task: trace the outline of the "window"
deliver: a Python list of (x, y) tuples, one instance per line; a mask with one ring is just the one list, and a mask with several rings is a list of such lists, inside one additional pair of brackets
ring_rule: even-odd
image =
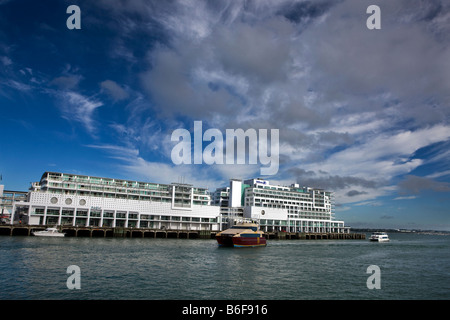
[(73, 216), (74, 212), (73, 210), (62, 210), (62, 215), (65, 216)]
[(128, 219), (136, 219), (137, 221), (138, 217), (138, 214), (136, 213), (130, 213), (128, 217), (130, 218)]
[(125, 219), (126, 217), (126, 212), (117, 212), (116, 214), (116, 218)]
[(77, 215), (79, 218), (80, 216), (87, 217), (88, 212), (85, 210), (77, 210), (76, 216)]
[(106, 211), (103, 213), (103, 217), (109, 218), (113, 218), (114, 216), (114, 212), (110, 212)]
[(47, 211), (47, 215), (54, 215), (58, 216), (59, 214), (59, 209), (48, 209)]

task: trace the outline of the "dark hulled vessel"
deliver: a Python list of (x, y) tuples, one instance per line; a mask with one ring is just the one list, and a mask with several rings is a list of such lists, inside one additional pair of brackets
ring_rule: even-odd
[(235, 225), (230, 228), (218, 233), (216, 237), (219, 246), (240, 247), (247, 247), (266, 246), (267, 242), (263, 232), (258, 229), (258, 225), (254, 223), (249, 223), (245, 222), (243, 223), (239, 223)]

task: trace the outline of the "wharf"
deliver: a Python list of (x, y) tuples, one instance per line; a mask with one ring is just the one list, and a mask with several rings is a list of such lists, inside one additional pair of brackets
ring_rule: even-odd
[[(192, 239), (214, 239), (217, 232), (209, 230), (175, 230), (165, 229), (143, 228), (107, 227), (93, 227), (63, 226), (58, 226), (58, 231), (66, 233), (66, 237), (110, 237), (133, 238), (169, 238)], [(268, 232), (264, 234), (267, 239), (288, 240), (298, 239), (301, 240), (330, 240), (339, 239), (343, 240), (358, 239), (366, 239), (366, 233), (310, 233), (288, 232)], [(55, 227), (48, 225), (0, 225), (0, 235), (6, 235), (13, 236), (17, 235), (28, 236), (32, 235), (32, 232), (44, 230), (48, 227)]]
[[(110, 227), (99, 227), (57, 226), (57, 229), (61, 232), (65, 233), (67, 237), (102, 237), (151, 238), (164, 238), (207, 239), (215, 237), (216, 232), (208, 230), (174, 230), (164, 229), (142, 228)], [(54, 225), (0, 225), (0, 235), (5, 235), (16, 236), (14, 235), (30, 236), (35, 231), (42, 231), (49, 227), (54, 227)]]
[(314, 233), (292, 232), (270, 232), (265, 234), (266, 239), (273, 239), (290, 240), (294, 239), (305, 240), (336, 240), (338, 239), (343, 240), (361, 240), (366, 239), (366, 233)]

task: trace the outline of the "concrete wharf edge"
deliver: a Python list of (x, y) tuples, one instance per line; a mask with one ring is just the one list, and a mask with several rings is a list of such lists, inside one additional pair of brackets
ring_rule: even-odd
[[(196, 239), (214, 239), (217, 231), (203, 230), (175, 230), (165, 229), (143, 228), (107, 227), (97, 227), (57, 226), (58, 230), (65, 233), (67, 237), (102, 237), (151, 238), (173, 238)], [(299, 239), (300, 240), (333, 240), (337, 239), (344, 240), (350, 240), (365, 239), (367, 234), (361, 233), (311, 233), (289, 232), (268, 232), (263, 235), (268, 239), (287, 240)], [(0, 225), (0, 235), (10, 235), (8, 236), (21, 235), (30, 236), (35, 231), (40, 231), (53, 226), (39, 225)]]

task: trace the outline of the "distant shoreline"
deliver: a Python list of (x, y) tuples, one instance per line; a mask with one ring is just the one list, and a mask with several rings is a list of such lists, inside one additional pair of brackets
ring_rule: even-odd
[(429, 230), (411, 229), (400, 229), (380, 228), (351, 228), (350, 230), (354, 232), (374, 232), (378, 231), (390, 233), (410, 233), (419, 234), (436, 235), (450, 236), (450, 231)]

